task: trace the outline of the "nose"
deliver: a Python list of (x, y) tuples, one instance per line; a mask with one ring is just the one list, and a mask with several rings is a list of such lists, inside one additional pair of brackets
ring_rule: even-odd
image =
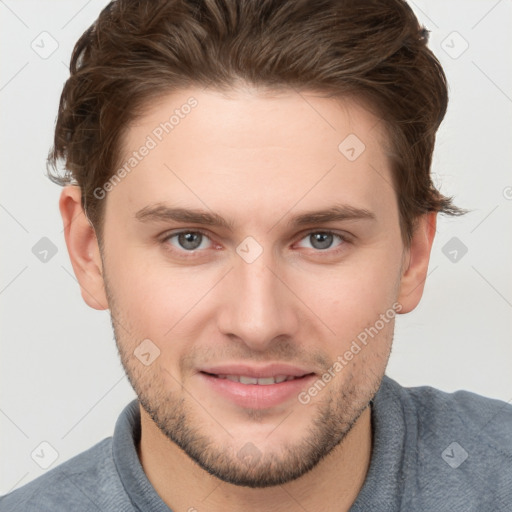
[(238, 257), (235, 258), (234, 267), (228, 275), (224, 284), (222, 304), (218, 320), (219, 330), (224, 334), (245, 343), (251, 350), (265, 352), (278, 337), (292, 338), (298, 331), (300, 315), (300, 304), (286, 280), (286, 274), (281, 267), (276, 265), (270, 251), (265, 251), (254, 261), (249, 263)]

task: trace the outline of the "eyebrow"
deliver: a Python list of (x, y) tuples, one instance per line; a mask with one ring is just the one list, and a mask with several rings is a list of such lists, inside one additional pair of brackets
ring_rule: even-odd
[(222, 227), (230, 230), (234, 227), (232, 222), (228, 221), (221, 216), (213, 212), (202, 210), (170, 207), (160, 203), (147, 206), (137, 212), (135, 216), (139, 221), (144, 222), (172, 221), (205, 225)]
[[(171, 221), (212, 226), (225, 228), (232, 231), (234, 227), (234, 222), (226, 219), (216, 213), (204, 210), (171, 207), (161, 203), (144, 207), (135, 214), (136, 219), (142, 222), (167, 222)], [(298, 227), (310, 224), (315, 224), (326, 223), (335, 221), (356, 220), (375, 220), (375, 214), (364, 208), (358, 208), (348, 205), (335, 205), (325, 209), (305, 212), (292, 217), (287, 223), (287, 227)]]
[(306, 212), (293, 217), (286, 223), (290, 226), (301, 226), (309, 224), (315, 224), (326, 223), (335, 221), (356, 220), (375, 220), (375, 214), (367, 209), (354, 207), (349, 205), (336, 205), (329, 208), (316, 211)]

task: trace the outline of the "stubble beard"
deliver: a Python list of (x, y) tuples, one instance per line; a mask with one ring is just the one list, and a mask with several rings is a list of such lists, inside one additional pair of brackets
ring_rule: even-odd
[[(334, 381), (321, 391), (321, 397), (314, 405), (315, 414), (300, 441), (283, 444), (273, 452), (261, 451), (249, 441), (240, 448), (240, 440), (233, 439), (233, 445), (228, 445), (225, 439), (215, 439), (207, 427), (202, 428), (206, 423), (200, 414), (208, 415), (198, 404), (193, 411), (195, 402), (183, 389), (179, 393), (166, 390), (164, 370), (157, 362), (146, 368), (132, 353), (139, 342), (128, 337), (122, 328), (118, 328), (116, 320), (120, 318), (113, 299), (107, 288), (115, 340), (124, 369), (142, 407), (164, 435), (181, 449), (205, 471), (224, 482), (252, 488), (263, 488), (286, 484), (306, 474), (343, 442), (359, 417), (370, 404), (380, 385), (384, 372), (378, 374), (364, 369), (365, 381), (363, 386), (350, 375), (340, 379), (345, 385), (341, 387)], [(302, 414), (303, 410), (296, 408), (277, 428), (293, 429), (294, 414)], [(257, 421), (263, 413), (254, 410), (246, 412)], [(365, 360), (363, 355), (359, 364), (364, 368)], [(224, 425), (224, 429), (229, 431), (229, 425)], [(387, 337), (392, 338), (392, 329)], [(352, 370), (346, 367), (343, 372)]]

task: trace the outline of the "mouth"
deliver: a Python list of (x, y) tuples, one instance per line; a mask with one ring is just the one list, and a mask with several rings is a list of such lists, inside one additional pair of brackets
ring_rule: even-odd
[(217, 373), (212, 370), (201, 370), (196, 374), (199, 379), (199, 383), (206, 393), (212, 393), (215, 398), (245, 409), (268, 409), (279, 406), (294, 406), (293, 402), (299, 403), (298, 398), (299, 393), (311, 385), (316, 378), (316, 374), (295, 368), (287, 370), (281, 367), (278, 371), (250, 369), (233, 373), (234, 368), (227, 372)]
[(266, 386), (294, 380), (299, 380), (313, 374), (311, 373), (298, 376), (288, 375), (278, 375), (266, 377), (255, 377), (243, 375), (219, 374), (214, 374), (207, 372), (201, 372), (214, 378), (225, 379), (233, 382), (237, 382), (246, 385), (257, 385)]

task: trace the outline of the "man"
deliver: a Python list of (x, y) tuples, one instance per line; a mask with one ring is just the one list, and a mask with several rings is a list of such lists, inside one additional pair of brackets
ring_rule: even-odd
[(438, 213), (463, 213), (433, 187), (429, 172), (436, 132), (447, 108), (445, 76), (410, 8), (402, 0), (342, 1), (119, 0), (108, 5), (75, 46), (70, 77), (63, 90), (50, 164), (65, 161), (66, 175), (52, 178), (65, 186), (60, 201), (68, 251), (86, 304), (99, 310), (109, 309), (122, 363), (138, 397), (119, 417), (114, 435), (0, 500), (0, 510), (211, 511), (321, 511), (512, 510), (512, 407), (465, 391), (448, 394), (427, 387), (407, 389), (385, 376), (396, 315), (412, 311), (421, 300)]

